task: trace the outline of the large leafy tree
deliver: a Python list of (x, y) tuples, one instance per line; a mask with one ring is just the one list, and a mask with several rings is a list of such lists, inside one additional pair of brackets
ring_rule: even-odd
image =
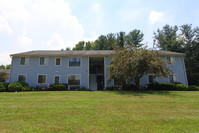
[(167, 76), (169, 72), (169, 70), (166, 64), (163, 60), (164, 59), (160, 58), (158, 51), (150, 50), (145, 49), (147, 48), (140, 48), (140, 49), (133, 46), (128, 46), (122, 49), (118, 49), (114, 55), (113, 54), (113, 59), (109, 67), (110, 69), (110, 75), (109, 79), (116, 79), (119, 81), (125, 81), (126, 79), (130, 80), (135, 83), (135, 84), (138, 90), (140, 87), (140, 80), (143, 75), (147, 73), (152, 73), (156, 75), (157, 76)]

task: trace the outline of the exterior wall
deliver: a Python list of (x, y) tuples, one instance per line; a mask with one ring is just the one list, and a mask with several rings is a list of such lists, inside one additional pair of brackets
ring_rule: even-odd
[[(30, 86), (33, 86), (46, 85), (54, 83), (54, 77), (55, 75), (59, 75), (60, 77), (60, 83), (67, 83), (68, 81), (68, 76), (66, 75), (75, 74), (81, 75), (80, 76), (80, 86), (88, 88), (88, 84), (89, 80), (88, 75), (88, 57), (81, 57), (81, 66), (79, 67), (69, 67), (69, 62), (68, 57), (61, 57), (61, 66), (56, 66), (55, 63), (55, 58), (57, 57), (48, 57), (48, 65), (44, 66), (39, 65), (39, 57), (35, 57), (29, 58), (29, 64), (26, 66), (21, 66), (20, 63), (20, 57), (17, 57), (12, 59), (12, 68), (11, 73), (10, 82), (13, 82), (18, 80), (18, 75), (21, 74), (27, 75), (27, 79), (26, 79)], [(38, 75), (40, 74), (47, 75), (47, 79), (46, 84), (38, 84)]]
[[(89, 57), (80, 57), (81, 59), (81, 66), (79, 67), (69, 67), (69, 57), (61, 57), (61, 66), (57, 66), (55, 65), (55, 61), (56, 57), (47, 57), (48, 59), (48, 65), (44, 66), (39, 65), (39, 57), (33, 57), (29, 58), (29, 64), (26, 66), (21, 66), (20, 63), (20, 57), (13, 57), (12, 62), (10, 78), (10, 82), (13, 82), (18, 80), (18, 75), (22, 74), (27, 76), (26, 82), (31, 86), (46, 86), (50, 84), (54, 83), (54, 76), (59, 74), (60, 78), (60, 83), (68, 83), (68, 75), (72, 74), (77, 75), (75, 74), (80, 75), (80, 86), (83, 87), (89, 88)], [(187, 81), (186, 72), (184, 64), (184, 60), (182, 56), (177, 56), (179, 57), (174, 57), (175, 64), (168, 64), (172, 74), (175, 74), (177, 77), (177, 82), (182, 82), (180, 83), (188, 84)], [(111, 57), (104, 57), (104, 84), (105, 88), (109, 87), (114, 85), (114, 81), (108, 81), (108, 79), (109, 69), (107, 68), (110, 63), (112, 59)], [(39, 74), (46, 75), (47, 79), (46, 84), (38, 84), (38, 75), (41, 75)], [(141, 78), (141, 85), (146, 85), (149, 83), (148, 78), (148, 73)], [(169, 82), (169, 78), (157, 77), (156, 80), (158, 82)]]
[[(174, 58), (174, 60), (175, 64), (168, 64), (169, 69), (171, 70), (170, 74), (173, 74), (177, 76), (177, 82), (180, 82), (184, 84), (188, 85), (186, 73), (184, 61), (184, 58), (181, 56), (172, 57)], [(148, 78), (148, 74), (144, 75), (141, 79), (141, 83), (143, 86), (148, 84), (149, 83)], [(156, 77), (155, 81), (156, 80), (158, 82), (169, 82), (169, 78), (167, 77)], [(163, 57), (163, 58), (166, 62), (165, 57)]]
[(105, 68), (104, 66), (105, 70), (104, 68), (105, 72), (104, 71), (105, 75), (105, 79), (104, 77), (105, 81), (105, 88), (108, 87), (115, 85), (114, 84), (113, 80), (109, 81), (108, 78), (109, 72), (110, 72), (108, 68), (108, 65), (111, 63), (112, 59), (111, 57), (106, 57), (104, 58), (104, 62)]

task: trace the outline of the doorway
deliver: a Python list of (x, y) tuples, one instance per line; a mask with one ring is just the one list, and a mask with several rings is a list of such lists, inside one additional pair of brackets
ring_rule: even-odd
[(89, 88), (92, 90), (103, 90), (104, 88), (104, 57), (90, 57), (89, 60)]

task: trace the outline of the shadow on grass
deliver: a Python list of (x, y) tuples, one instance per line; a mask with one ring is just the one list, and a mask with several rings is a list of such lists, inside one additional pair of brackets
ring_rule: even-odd
[(116, 94), (125, 95), (141, 96), (147, 95), (149, 94), (156, 95), (174, 96), (175, 94), (170, 91), (115, 91)]

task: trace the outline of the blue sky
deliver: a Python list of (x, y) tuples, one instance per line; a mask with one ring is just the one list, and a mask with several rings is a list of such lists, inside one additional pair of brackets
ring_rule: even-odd
[(82, 40), (93, 41), (102, 34), (115, 33), (122, 31), (127, 33), (134, 29), (139, 29), (145, 34), (143, 43), (147, 44), (150, 47), (152, 47), (153, 37), (153, 32), (167, 24), (172, 25), (193, 24), (194, 27), (198, 26), (199, 18), (199, 7), (198, 9), (199, 1), (197, 0), (155, 0), (151, 1), (145, 0), (82, 0), (10, 0), (0, 0), (0, 64), (10, 64), (11, 61), (10, 54), (33, 50), (40, 50), (38, 49), (46, 50), (50, 49), (59, 50), (63, 48), (70, 47), (72, 48), (78, 42)]

